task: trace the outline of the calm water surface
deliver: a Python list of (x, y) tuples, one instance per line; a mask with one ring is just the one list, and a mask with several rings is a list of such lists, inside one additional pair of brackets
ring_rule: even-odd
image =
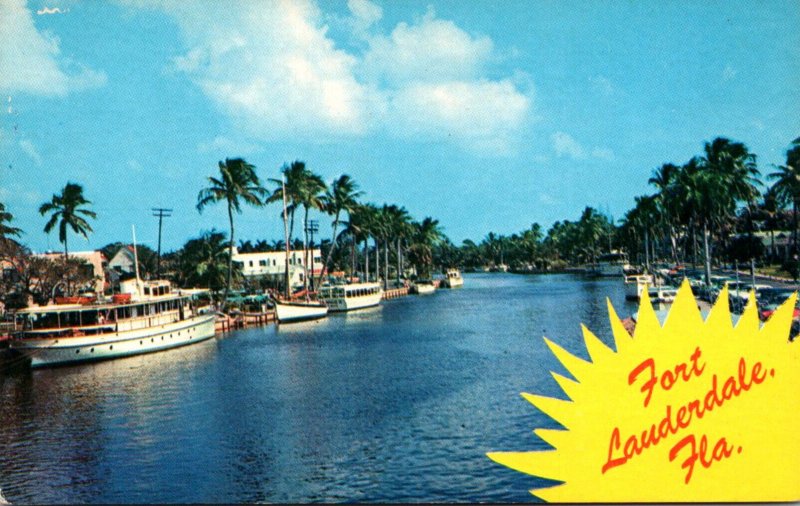
[(578, 325), (582, 322), (608, 342), (609, 329), (604, 298), (609, 297), (621, 315), (632, 313), (619, 279), (594, 281), (568, 275), (524, 276), (497, 274), (467, 274), (465, 288), (385, 301), (381, 307), (309, 323), (247, 329), (178, 350), (87, 365), (30, 371), (0, 377), (0, 488), (13, 503), (308, 502), (534, 502), (528, 490), (548, 483), (495, 465), (484, 454), (493, 450), (530, 450), (548, 446), (531, 433), (533, 428), (557, 426), (519, 396), (522, 391), (559, 395), (549, 370), (564, 371), (543, 344), (543, 334), (585, 358)]

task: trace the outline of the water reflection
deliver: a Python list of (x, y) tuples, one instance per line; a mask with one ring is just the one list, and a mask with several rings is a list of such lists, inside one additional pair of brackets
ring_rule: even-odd
[(573, 276), (521, 276), (489, 274), (468, 276), (464, 289), (439, 291), (432, 297), (408, 297), (387, 301), (381, 307), (334, 315), (317, 321), (249, 329), (178, 350), (94, 364), (0, 376), (0, 449), (0, 485), (11, 502), (357, 502), (532, 502), (527, 490), (543, 483), (494, 464), (485, 457), (486, 451), (543, 448), (547, 445), (530, 435), (531, 428), (555, 425), (518, 397), (521, 390), (557, 394), (559, 390), (548, 371), (559, 366), (541, 339), (544, 334), (584, 356), (580, 335), (581, 321), (594, 330), (608, 327), (604, 297), (611, 297), (621, 315), (625, 313), (621, 283), (608, 280), (587, 281)]

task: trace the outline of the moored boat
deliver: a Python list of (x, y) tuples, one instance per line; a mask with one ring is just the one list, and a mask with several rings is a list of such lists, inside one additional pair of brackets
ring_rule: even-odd
[(598, 257), (596, 262), (587, 268), (587, 274), (594, 276), (624, 276), (626, 271), (630, 271), (632, 267), (628, 262), (627, 256), (623, 253), (614, 251)]
[(639, 300), (646, 286), (653, 286), (653, 276), (646, 274), (639, 274), (637, 275), (625, 276), (624, 280), (625, 296), (627, 300)]
[(329, 311), (336, 312), (347, 311), (375, 306), (379, 304), (383, 295), (383, 291), (378, 283), (353, 283), (355, 284), (337, 285), (327, 285), (322, 287), (319, 292), (319, 299), (323, 301), (328, 307)]
[(16, 328), (9, 346), (14, 352), (30, 359), (32, 367), (39, 367), (109, 359), (164, 350), (207, 340), (215, 335), (215, 314), (201, 313), (194, 297), (207, 290), (172, 290), (168, 281), (147, 281), (131, 280), (123, 286), (129, 296), (115, 298), (107, 302), (72, 303), (30, 307), (17, 312), (15, 324)]
[(448, 288), (453, 288), (462, 287), (464, 282), (460, 272), (458, 269), (448, 269), (445, 274), (443, 281), (444, 286)]
[(325, 317), (329, 311), (328, 307), (324, 302), (315, 300), (286, 300), (275, 298), (274, 301), (276, 316), (278, 323), (285, 323), (311, 320)]
[(411, 288), (412, 293), (419, 295), (426, 295), (433, 294), (436, 289), (436, 285), (432, 281), (428, 280), (421, 280), (413, 284)]

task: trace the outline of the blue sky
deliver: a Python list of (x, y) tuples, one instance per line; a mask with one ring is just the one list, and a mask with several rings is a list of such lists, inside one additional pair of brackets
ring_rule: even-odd
[[(646, 182), (653, 169), (665, 162), (682, 163), (702, 151), (703, 143), (721, 135), (744, 143), (757, 155), (762, 174), (783, 162), (789, 142), (800, 135), (800, 3), (787, 2), (484, 1), (207, 1), (125, 0), (102, 2), (0, 0), (0, 96), (3, 100), (0, 128), (0, 197), (25, 233), (22, 240), (35, 250), (60, 249), (56, 233), (46, 234), (37, 208), (68, 181), (80, 182), (98, 215), (90, 240), (71, 239), (70, 250), (97, 248), (115, 240), (128, 241), (132, 223), (141, 242), (156, 246), (157, 226), (151, 207), (174, 208), (173, 216), (165, 221), (163, 250), (175, 249), (204, 229), (228, 230), (223, 205), (196, 212), (196, 195), (221, 158), (241, 156), (255, 165), (261, 178), (277, 177), (280, 165), (299, 158), (328, 181), (345, 172), (360, 183), (366, 201), (404, 205), (417, 220), (433, 215), (456, 244), (467, 238), (478, 241), (491, 231), (510, 235), (538, 222), (546, 228), (559, 219), (576, 219), (589, 204), (619, 219), (637, 196), (651, 191)], [(237, 215), (237, 239), (282, 238), (281, 210), (275, 205)]]

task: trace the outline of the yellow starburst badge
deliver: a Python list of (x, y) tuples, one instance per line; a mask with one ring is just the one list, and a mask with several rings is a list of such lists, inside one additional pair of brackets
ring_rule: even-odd
[(530, 492), (549, 502), (679, 502), (790, 501), (800, 499), (800, 346), (788, 339), (797, 294), (791, 296), (762, 326), (753, 294), (734, 327), (725, 288), (704, 322), (688, 284), (685, 280), (662, 327), (644, 290), (633, 337), (625, 329), (609, 301), (608, 308), (616, 351), (611, 350), (583, 326), (583, 335), (591, 362), (584, 361), (545, 338), (547, 345), (575, 379), (552, 373), (569, 400), (565, 400), (522, 393), (523, 397), (563, 426), (564, 430), (535, 429), (535, 433), (554, 448), (544, 451), (488, 453), (490, 459), (520, 472), (564, 483)]

